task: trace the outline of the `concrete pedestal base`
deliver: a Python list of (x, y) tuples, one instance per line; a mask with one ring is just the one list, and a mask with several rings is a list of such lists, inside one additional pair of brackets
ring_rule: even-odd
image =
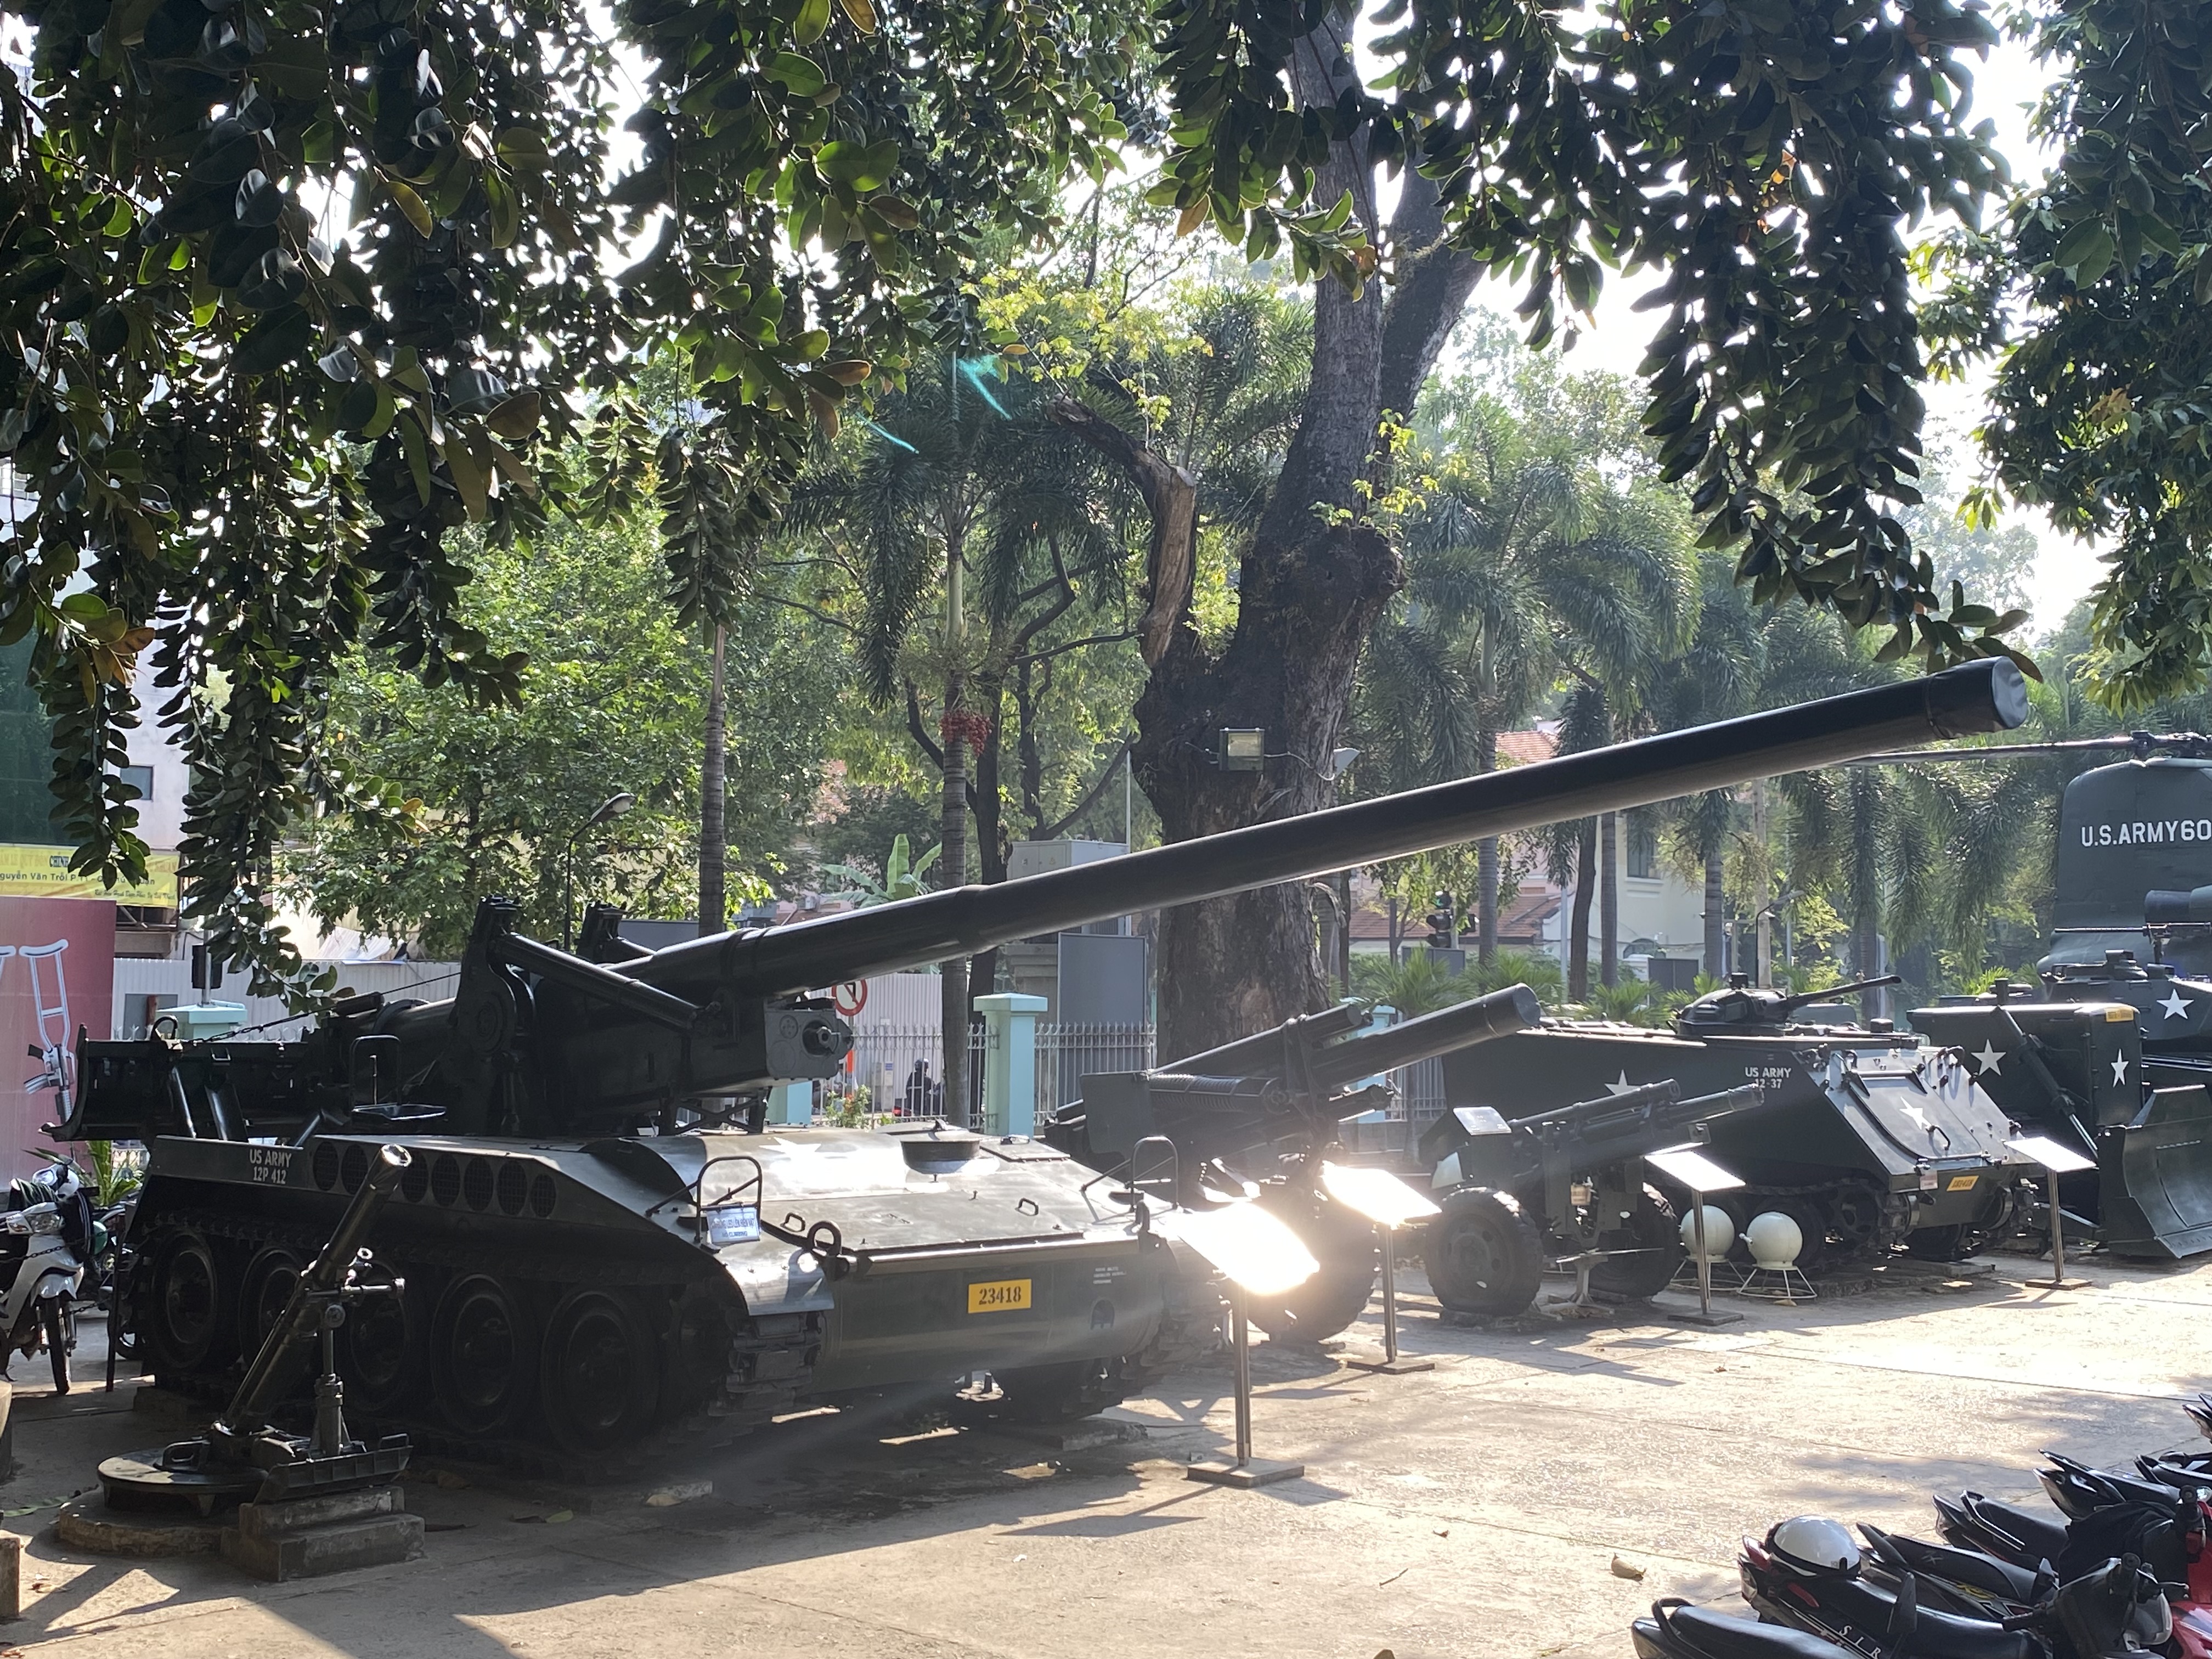
[(240, 1504), (236, 1529), (223, 1532), (221, 1551), (228, 1561), (264, 1579), (278, 1582), (414, 1559), (422, 1554), (421, 1517), (400, 1510), (401, 1489), (395, 1486), (269, 1503)]
[(115, 1510), (109, 1508), (104, 1492), (96, 1490), (78, 1496), (63, 1505), (55, 1522), (57, 1538), (70, 1547), (90, 1553), (149, 1559), (217, 1552), (222, 1534), (229, 1529), (228, 1520), (159, 1511)]
[(1242, 1463), (1220, 1460), (1190, 1464), (1187, 1471), (1187, 1480), (1243, 1489), (1251, 1489), (1303, 1477), (1305, 1469), (1301, 1463), (1252, 1458)]
[(1343, 1362), (1350, 1368), (1372, 1374), (1398, 1376), (1434, 1370), (1436, 1363), (1430, 1358), (1401, 1355), (1395, 1359), (1380, 1357), (1349, 1358)]

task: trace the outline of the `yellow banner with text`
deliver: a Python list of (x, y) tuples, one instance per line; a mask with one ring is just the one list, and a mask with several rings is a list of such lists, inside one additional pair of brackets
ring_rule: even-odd
[(119, 884), (112, 889), (104, 886), (97, 874), (70, 871), (71, 848), (0, 843), (0, 896), (110, 899), (119, 903), (173, 908), (178, 905), (177, 855), (173, 853), (151, 853), (148, 860), (148, 882), (139, 884)]

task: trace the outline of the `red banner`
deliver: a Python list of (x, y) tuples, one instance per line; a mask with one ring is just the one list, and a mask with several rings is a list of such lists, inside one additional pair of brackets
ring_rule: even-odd
[(40, 1132), (44, 1124), (58, 1121), (67, 1110), (63, 1090), (73, 1091), (76, 1034), (81, 1026), (100, 1039), (110, 1036), (114, 969), (115, 904), (98, 900), (0, 897), (0, 1176), (26, 1176), (39, 1166), (38, 1149), (54, 1144)]

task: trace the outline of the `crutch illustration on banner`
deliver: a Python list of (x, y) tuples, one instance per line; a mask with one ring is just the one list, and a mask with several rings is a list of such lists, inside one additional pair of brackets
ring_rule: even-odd
[[(27, 1091), (52, 1087), (61, 1094), (66, 1104), (73, 1079), (74, 1058), (70, 1047), (70, 1027), (66, 975), (61, 957), (69, 945), (66, 938), (45, 945), (20, 947), (15, 953), (22, 957), (29, 971), (39, 1036), (38, 1056), (44, 1061), (41, 1074), (26, 1081)], [(51, 996), (45, 985), (42, 967), (49, 967), (53, 982)]]

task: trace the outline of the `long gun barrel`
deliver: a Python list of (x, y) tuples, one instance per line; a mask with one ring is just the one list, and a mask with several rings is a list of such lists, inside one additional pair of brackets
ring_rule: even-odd
[[(1351, 1030), (1364, 1012), (1358, 1002), (1345, 1003), (1246, 1038), (1173, 1061), (1160, 1070), (1209, 1077), (1261, 1076), (1296, 1081), (1303, 1071), (1306, 1081), (1328, 1089), (1535, 1025), (1542, 1019), (1542, 1007), (1530, 988), (1518, 984), (1389, 1026), (1327, 1042), (1335, 1032)], [(1300, 1058), (1297, 1044), (1325, 1044), (1309, 1048)]]
[[(1586, 1172), (1676, 1146), (1699, 1123), (1759, 1104), (1765, 1096), (1758, 1085), (1749, 1085), (1721, 1093), (1682, 1099), (1678, 1082), (1668, 1080), (1516, 1120), (1504, 1121), (1479, 1109), (1445, 1113), (1422, 1138), (1420, 1154), (1432, 1164), (1457, 1152), (1462, 1179), (1477, 1184), (1510, 1188), (1545, 1175)], [(1470, 1117), (1479, 1124), (1490, 1118), (1486, 1127), (1470, 1127)]]
[[(788, 1079), (831, 1077), (849, 1049), (851, 1031), (811, 991), (1151, 908), (1178, 904), (1844, 760), (1874, 748), (2008, 729), (2025, 717), (2026, 689), (2011, 663), (1992, 659), (1936, 675), (991, 885), (965, 887), (781, 928), (720, 934), (619, 962), (589, 961), (522, 937), (512, 900), (484, 900), (451, 1000), (413, 1005), (357, 1002), (334, 1012), (301, 1042), (82, 1042), (75, 1110), (56, 1133), (67, 1139), (319, 1133), (323, 1127), (401, 1106), (442, 1115), (442, 1133), (527, 1135), (617, 1133), (676, 1104)], [(1427, 1040), (1402, 1027), (1369, 1049), (1349, 1078), (1387, 1068), (1393, 1046)], [(1325, 1014), (1304, 1039), (1310, 1045), (1344, 1028)], [(389, 1053), (356, 1052), (363, 1039), (386, 1043)], [(1215, 1054), (1207, 1070), (1238, 1071)], [(1449, 1019), (1488, 1018), (1473, 1007)]]
[(1193, 1164), (1213, 1158), (1230, 1158), (1288, 1135), (1302, 1133), (1324, 1144), (1333, 1140), (1341, 1106), (1332, 1108), (1331, 1097), (1349, 1082), (1532, 1026), (1541, 1019), (1541, 1006), (1528, 986), (1517, 985), (1378, 1031), (1352, 1036), (1315, 1048), (1300, 1047), (1310, 1024), (1339, 1012), (1306, 1018), (1150, 1072), (1093, 1074), (1084, 1079), (1085, 1098), (1060, 1109), (1047, 1136), (1103, 1167), (1117, 1167), (1141, 1139), (1164, 1134)]
[(1865, 991), (1903, 983), (1902, 975), (1893, 973), (1811, 991), (1794, 994), (1782, 999), (1778, 1006), (1785, 1015), (1814, 1004), (1841, 1001)]
[(2013, 729), (2026, 716), (2027, 694), (2019, 671), (2005, 659), (1986, 659), (1928, 677), (1474, 777), (988, 886), (970, 886), (768, 931), (728, 933), (669, 947), (617, 970), (697, 1001), (726, 987), (769, 995), (933, 963), (1133, 911), (1209, 899), (1291, 880), (1844, 761), (1902, 743)]

